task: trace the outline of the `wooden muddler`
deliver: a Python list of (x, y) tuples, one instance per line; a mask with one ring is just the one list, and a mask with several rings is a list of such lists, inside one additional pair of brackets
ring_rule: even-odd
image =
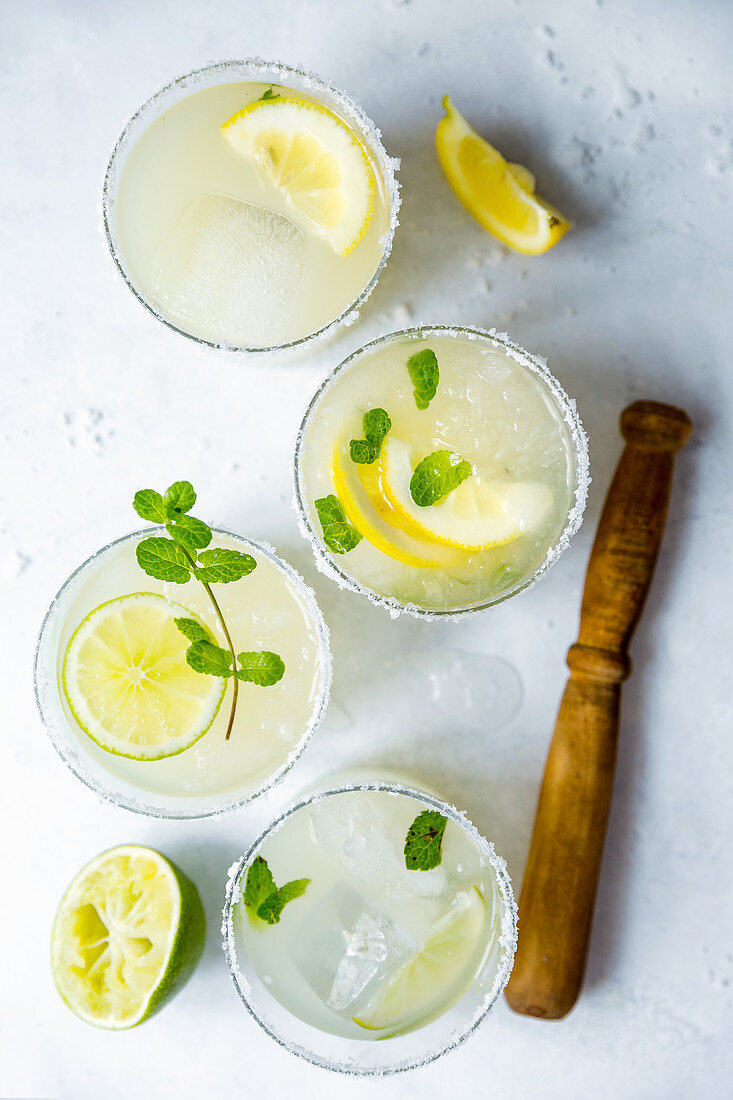
[(513, 972), (505, 992), (509, 1005), (518, 1013), (549, 1019), (562, 1018), (573, 1006), (581, 989), (614, 779), (621, 683), (629, 674), (628, 645), (644, 605), (663, 531), (670, 492), (674, 453), (687, 442), (693, 424), (681, 409), (650, 401), (637, 401), (621, 415), (621, 432), (627, 441), (604, 505), (587, 571), (577, 643), (568, 651), (569, 677), (561, 703), (545, 769), (519, 906), (519, 943)]

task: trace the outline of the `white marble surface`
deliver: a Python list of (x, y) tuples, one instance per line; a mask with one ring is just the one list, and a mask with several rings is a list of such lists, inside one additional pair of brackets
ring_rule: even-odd
[[(441, 0), (242, 3), (202, 0), (25, 2), (0, 8), (2, 322), (4, 383), (0, 419), (3, 726), (0, 1083), (2, 1096), (95, 1098), (295, 1095), (305, 1098), (486, 1096), (583, 1098), (729, 1096), (732, 951), (730, 935), (731, 672), (724, 645), (730, 620), (731, 483), (724, 466), (731, 454), (730, 271), (732, 147), (729, 72), (733, 9), (722, 0), (543, 4), (536, 0), (446, 6)], [(635, 673), (625, 688), (619, 772), (584, 996), (567, 1020), (549, 1024), (513, 1016), (504, 1003), (464, 1048), (424, 1071), (378, 1083), (344, 1081), (280, 1051), (245, 1015), (227, 978), (217, 935), (225, 870), (269, 813), (336, 761), (412, 766), (470, 812), (521, 878), (543, 760), (565, 674), (564, 652), (575, 636), (584, 568), (597, 517), (619, 448), (617, 413), (636, 397), (654, 397), (685, 405), (696, 423), (694, 442), (679, 458), (670, 521), (650, 602), (633, 646)], [(336, 666), (334, 707), (299, 768), (266, 804), (221, 821), (158, 824), (97, 803), (54, 757), (34, 709), (30, 671), (36, 630), (54, 589), (89, 552), (132, 526), (132, 490), (184, 476), (196, 483), (205, 515), (275, 544), (313, 582), (334, 635)], [(404, 209), (393, 258), (358, 327), (296, 365), (252, 365), (207, 354), (157, 325), (117, 279), (98, 232), (95, 207), (106, 156), (126, 115), (162, 81), (208, 59), (257, 53), (303, 64), (349, 89), (382, 127), (388, 151), (403, 158)], [(590, 434), (594, 481), (586, 524), (570, 552), (537, 588), (481, 618), (455, 625), (396, 621), (318, 576), (290, 509), (290, 451), (301, 410), (325, 367), (367, 339), (411, 319), (461, 321), (505, 327), (525, 346), (543, 353), (579, 405)], [(53, 989), (47, 959), (50, 923), (59, 894), (79, 865), (103, 847), (124, 841), (151, 843), (179, 860), (203, 891), (209, 920), (207, 953), (193, 980), (167, 1010), (136, 1031), (119, 1035), (90, 1030), (67, 1011)], [(439, 173), (431, 137), (444, 91), (509, 155), (530, 165), (548, 195), (578, 226), (552, 254), (536, 260), (504, 255), (458, 205)], [(453, 717), (426, 704), (425, 686), (440, 673), (445, 647), (507, 659), (523, 680), (524, 704), (513, 722), (499, 730), (461, 707)]]

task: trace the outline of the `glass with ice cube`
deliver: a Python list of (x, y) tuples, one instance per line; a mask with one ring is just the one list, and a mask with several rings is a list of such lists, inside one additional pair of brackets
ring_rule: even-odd
[[(510, 976), (516, 939), (516, 909), (504, 862), (461, 812), (422, 791), (390, 783), (360, 783), (317, 792), (282, 813), (231, 870), (223, 924), (224, 944), (234, 984), (246, 1007), (263, 1028), (292, 1052), (328, 1069), (378, 1076), (418, 1066), (457, 1046), (487, 1014)], [(248, 890), (258, 863), (276, 890), (300, 882), (274, 921)], [(408, 866), (408, 831), (424, 821), (444, 829), (428, 860), (419, 844), (418, 858), (430, 867)]]
[(313, 75), (288, 66), (251, 59), (220, 62), (181, 76), (154, 94), (127, 123), (109, 162), (103, 189), (103, 227), (113, 259), (131, 291), (158, 319), (185, 335), (209, 345), (247, 352), (280, 350), (305, 343), (351, 317), (370, 293), (389, 254), (399, 203), (393, 160), (385, 153), (377, 129), (349, 97)]

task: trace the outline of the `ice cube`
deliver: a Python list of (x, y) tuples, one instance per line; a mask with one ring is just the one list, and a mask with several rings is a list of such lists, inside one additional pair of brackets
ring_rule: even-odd
[(306, 243), (302, 231), (291, 219), (279, 213), (221, 193), (210, 192), (194, 198), (183, 211), (168, 241), (157, 279), (156, 298), (167, 314), (185, 329), (218, 343), (266, 347), (285, 342), (301, 284), (305, 265)]
[(335, 1011), (350, 1016), (370, 997), (374, 988), (392, 969), (406, 958), (414, 948), (386, 917), (376, 911), (352, 888), (339, 884), (325, 896), (305, 921), (291, 949), (292, 958), (300, 973), (322, 1002)]
[(400, 845), (395, 842), (394, 828), (376, 803), (371, 800), (356, 800), (343, 796), (315, 804), (311, 811), (311, 835), (316, 844), (329, 855), (334, 857), (341, 868), (360, 882), (382, 886), (386, 890), (398, 887), (401, 881), (404, 864)]

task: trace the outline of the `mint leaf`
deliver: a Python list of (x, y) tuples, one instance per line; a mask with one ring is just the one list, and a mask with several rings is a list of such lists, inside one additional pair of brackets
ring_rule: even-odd
[(164, 524), (168, 537), (152, 536), (141, 541), (135, 549), (139, 567), (150, 576), (165, 582), (186, 583), (192, 576), (202, 584), (220, 623), (229, 648), (225, 649), (217, 645), (211, 632), (197, 619), (185, 616), (174, 619), (177, 628), (190, 644), (186, 651), (186, 663), (197, 673), (233, 680), (230, 711), (224, 739), (229, 740), (234, 725), (240, 680), (263, 686), (272, 686), (282, 679), (286, 668), (280, 656), (270, 651), (243, 651), (237, 659), (227, 625), (210, 584), (233, 582), (245, 577), (256, 568), (257, 562), (252, 555), (221, 547), (208, 548), (213, 536), (209, 525), (189, 514), (198, 497), (189, 481), (176, 481), (163, 494), (151, 489), (140, 490), (134, 495), (133, 506), (141, 517), (151, 522)]
[(208, 546), (212, 538), (211, 529), (204, 522), (186, 514), (182, 513), (176, 516), (175, 521), (165, 523), (168, 532), (177, 542), (195, 555), (197, 549)]
[(179, 631), (191, 642), (200, 641), (211, 641), (211, 635), (205, 626), (197, 620), (191, 618), (179, 617), (174, 619), (175, 624)]
[(177, 583), (185, 583), (190, 579), (191, 568), (182, 548), (169, 538), (153, 536), (145, 539), (136, 546), (136, 557), (139, 565), (145, 573), (159, 580)]
[(189, 666), (197, 672), (222, 678), (232, 677), (232, 657), (230, 652), (207, 640), (195, 640), (186, 652), (186, 660)]
[(257, 916), (268, 924), (274, 924), (279, 923), (285, 905), (303, 895), (311, 880), (305, 878), (291, 881), (268, 896), (257, 910)]
[(405, 841), (404, 850), (405, 866), (410, 870), (427, 871), (439, 866), (442, 857), (441, 846), (447, 820), (445, 816), (436, 811), (426, 810), (419, 813), (408, 830)]
[(168, 519), (175, 519), (179, 514), (189, 512), (196, 500), (196, 494), (189, 481), (180, 481), (172, 484), (166, 491), (163, 497), (163, 501)]
[(379, 455), (383, 440), (391, 428), (391, 419), (384, 409), (376, 408), (367, 412), (363, 418), (363, 429), (365, 438), (361, 440), (351, 439), (350, 444), (350, 454), (352, 461), (358, 464), (372, 464)]
[(365, 439), (357, 440), (353, 438), (350, 442), (350, 457), (352, 461), (357, 464), (370, 464), (374, 462), (378, 456), (379, 452), (374, 446)]
[(285, 669), (284, 663), (278, 654), (268, 651), (251, 652), (241, 652), (237, 656), (238, 667), (235, 674), (239, 680), (252, 683), (260, 687), (272, 686), (282, 679)]
[(257, 856), (248, 869), (243, 897), (245, 907), (256, 914), (261, 904), (272, 894), (277, 892), (275, 882), (267, 863), (261, 856)]
[(414, 389), (414, 397), (417, 408), (423, 410), (427, 408), (437, 391), (439, 380), (439, 370), (437, 357), (432, 349), (424, 349), (409, 358), (407, 362), (407, 367)]
[(311, 880), (305, 878), (291, 881), (278, 889), (266, 861), (261, 856), (257, 856), (248, 869), (243, 896), (245, 906), (249, 911), (250, 918), (258, 918), (267, 924), (278, 924), (285, 905), (299, 897), (304, 893)]
[(274, 100), (280, 98), (280, 93), (274, 93), (272, 87), (269, 87), (259, 98), (258, 102), (263, 101)]
[(164, 523), (167, 517), (162, 496), (157, 491), (150, 489), (145, 489), (135, 493), (133, 503), (133, 507), (140, 517), (150, 522), (157, 523)]
[(333, 493), (325, 497), (315, 500), (314, 504), (322, 529), (324, 542), (331, 551), (338, 554), (346, 553), (355, 548), (363, 537), (349, 522), (338, 499)]
[(219, 547), (204, 551), (198, 555), (199, 568), (196, 573), (198, 578), (209, 583), (227, 583), (236, 581), (246, 576), (256, 568), (257, 562), (251, 555), (233, 550)]
[(473, 473), (472, 465), (459, 455), (447, 450), (437, 450), (420, 461), (415, 469), (410, 482), (410, 491), (413, 501), (420, 507), (427, 507), (439, 502)]

